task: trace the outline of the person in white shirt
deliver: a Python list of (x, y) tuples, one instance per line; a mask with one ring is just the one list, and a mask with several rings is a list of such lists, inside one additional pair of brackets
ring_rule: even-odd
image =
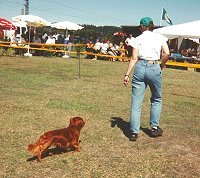
[(200, 60), (200, 38), (199, 40), (199, 44), (197, 50), (197, 59)]
[(42, 37), (42, 42), (45, 43), (46, 43), (46, 41), (48, 38), (48, 36), (46, 32)]
[(133, 43), (135, 39), (132, 35), (133, 34), (129, 34), (129, 37), (125, 40), (126, 48), (128, 52), (128, 56), (129, 58), (132, 54), (132, 50), (133, 48), (131, 44)]
[(55, 37), (54, 39), (52, 35), (50, 35), (47, 40), (46, 43), (47, 44), (55, 44)]
[(107, 54), (107, 51), (109, 47), (110, 41), (104, 41), (101, 48), (101, 53), (103, 54)]
[(16, 36), (18, 35), (15, 33), (10, 37), (10, 42), (13, 43), (17, 43), (18, 41)]
[[(131, 131), (129, 139), (131, 141), (137, 141), (138, 135), (140, 128), (140, 120), (142, 104), (143, 99), (147, 85), (150, 87), (151, 92), (151, 96), (150, 100), (151, 102), (150, 115), (150, 126), (151, 128), (149, 136), (154, 137), (162, 136), (163, 130), (159, 127), (159, 123), (162, 105), (162, 70), (165, 66), (165, 64), (169, 57), (169, 49), (167, 43), (167, 38), (162, 35), (152, 32), (154, 27), (153, 21), (150, 17), (145, 17), (140, 20), (140, 27), (142, 34), (137, 37), (132, 44), (133, 49), (132, 56), (129, 63), (124, 79), (124, 84), (127, 86), (129, 82), (130, 73), (135, 65), (132, 81), (132, 99), (131, 103), (130, 124), (130, 131)], [(162, 58), (160, 66), (158, 61), (161, 57)]]
[(99, 39), (97, 39), (95, 45), (94, 46), (94, 50), (99, 53), (102, 47), (103, 43), (100, 42)]
[[(96, 53), (100, 53), (101, 51), (101, 49), (103, 45), (104, 44), (100, 42), (99, 39), (97, 39), (95, 44), (94, 45), (93, 49), (94, 51), (92, 52)], [(95, 54), (95, 57), (91, 60), (97, 60), (97, 56)]]

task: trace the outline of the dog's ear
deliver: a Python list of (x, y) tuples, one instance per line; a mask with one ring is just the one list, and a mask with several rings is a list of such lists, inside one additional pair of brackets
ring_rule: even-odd
[(74, 125), (75, 127), (76, 125), (76, 123), (79, 118), (78, 117), (74, 117), (70, 119), (70, 126)]
[(69, 123), (70, 126), (74, 125), (74, 118), (71, 118), (70, 121), (70, 125)]

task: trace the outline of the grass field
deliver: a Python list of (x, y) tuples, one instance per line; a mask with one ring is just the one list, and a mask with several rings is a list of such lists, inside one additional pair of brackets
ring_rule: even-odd
[[(162, 178), (200, 178), (200, 77), (200, 73), (166, 68), (163, 72), (163, 107), (161, 121), (161, 126), (164, 130), (163, 137), (154, 139), (149, 137), (145, 132), (149, 126), (149, 101), (150, 93), (148, 88), (143, 103), (141, 122), (142, 129), (137, 142), (129, 142), (127, 135), (127, 131), (129, 127), (129, 121), (131, 86), (127, 87), (123, 86), (123, 77), (127, 67), (128, 63), (102, 61), (81, 60), (81, 78), (78, 77), (78, 59), (49, 58), (35, 57), (30, 58), (18, 57), (0, 57), (0, 137), (1, 141), (0, 154), (1, 158), (0, 160), (1, 166), (0, 177), (5, 178), (102, 178)], [(34, 158), (27, 152), (27, 145), (36, 141), (41, 134), (49, 130), (61, 128), (68, 126), (70, 117), (79, 116), (84, 118), (86, 122), (81, 134), (81, 142), (82, 148), (81, 152), (75, 152), (71, 151), (63, 154), (59, 154), (52, 149), (53, 156), (45, 155), (41, 163)]]

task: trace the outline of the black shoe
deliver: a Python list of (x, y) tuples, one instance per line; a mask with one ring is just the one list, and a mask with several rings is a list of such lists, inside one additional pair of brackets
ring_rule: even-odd
[(163, 132), (163, 131), (160, 127), (156, 126), (158, 127), (155, 126), (153, 127), (151, 127), (151, 137), (157, 137), (162, 136)]
[(136, 141), (138, 137), (138, 134), (134, 133), (130, 135), (129, 140), (132, 141)]

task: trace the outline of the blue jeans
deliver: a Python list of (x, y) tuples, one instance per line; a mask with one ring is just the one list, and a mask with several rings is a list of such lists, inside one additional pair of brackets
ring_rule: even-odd
[(142, 105), (143, 100), (145, 92), (147, 85), (150, 87), (151, 92), (151, 96), (150, 100), (151, 102), (150, 117), (150, 125), (151, 127), (155, 126), (159, 126), (159, 123), (162, 105), (162, 72), (160, 67), (159, 64), (151, 64), (147, 62), (149, 61), (143, 60), (139, 60), (136, 64), (135, 66), (134, 73), (132, 80), (132, 98), (131, 103), (130, 124), (130, 130), (134, 133), (138, 133), (140, 129), (140, 121)]

